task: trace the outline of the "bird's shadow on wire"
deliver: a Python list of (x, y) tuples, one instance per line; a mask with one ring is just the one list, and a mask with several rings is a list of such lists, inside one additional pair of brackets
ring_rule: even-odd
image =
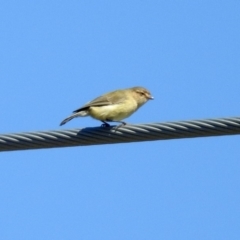
[(78, 130), (77, 135), (88, 134), (96, 134), (100, 133), (107, 134), (110, 136), (112, 134), (116, 134), (120, 128), (124, 128), (124, 126), (114, 125), (107, 127), (101, 127), (103, 126), (97, 127), (86, 127)]

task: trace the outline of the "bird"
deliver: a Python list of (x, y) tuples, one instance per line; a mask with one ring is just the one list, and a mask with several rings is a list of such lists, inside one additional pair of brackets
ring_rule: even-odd
[(75, 110), (72, 114), (61, 122), (60, 125), (61, 126), (65, 124), (74, 118), (79, 117), (91, 116), (93, 118), (102, 122), (102, 127), (110, 127), (110, 124), (107, 122), (116, 122), (121, 123), (119, 126), (127, 125), (125, 121), (121, 121), (131, 115), (149, 100), (153, 100), (154, 99), (150, 92), (146, 88), (142, 87), (131, 87), (133, 88), (122, 89), (113, 91), (102, 95), (87, 103), (81, 107)]

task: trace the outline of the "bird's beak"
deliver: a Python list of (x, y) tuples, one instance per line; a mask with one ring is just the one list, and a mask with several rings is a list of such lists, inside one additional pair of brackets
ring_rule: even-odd
[(150, 95), (148, 97), (149, 100), (154, 100), (154, 97)]

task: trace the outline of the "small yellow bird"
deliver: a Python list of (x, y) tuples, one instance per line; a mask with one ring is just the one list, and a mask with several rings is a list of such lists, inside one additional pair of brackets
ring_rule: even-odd
[(95, 119), (99, 120), (103, 122), (102, 127), (107, 127), (111, 126), (106, 122), (120, 122), (122, 126), (127, 124), (120, 120), (122, 120), (128, 117), (135, 112), (135, 111), (149, 100), (152, 100), (153, 98), (150, 93), (146, 88), (140, 87), (134, 87), (126, 89), (113, 91), (105, 94), (89, 102), (80, 108), (74, 111), (72, 115), (65, 119), (60, 123), (60, 127), (75, 117), (79, 117), (90, 116)]

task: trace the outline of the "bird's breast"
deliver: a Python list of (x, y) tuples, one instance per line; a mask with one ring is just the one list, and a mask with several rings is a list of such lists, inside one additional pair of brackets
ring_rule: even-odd
[(128, 117), (137, 110), (138, 107), (136, 102), (134, 101), (125, 101), (125, 102), (117, 104), (108, 105), (104, 106), (93, 106), (89, 108), (89, 115), (96, 119), (104, 121), (106, 120), (119, 121)]

